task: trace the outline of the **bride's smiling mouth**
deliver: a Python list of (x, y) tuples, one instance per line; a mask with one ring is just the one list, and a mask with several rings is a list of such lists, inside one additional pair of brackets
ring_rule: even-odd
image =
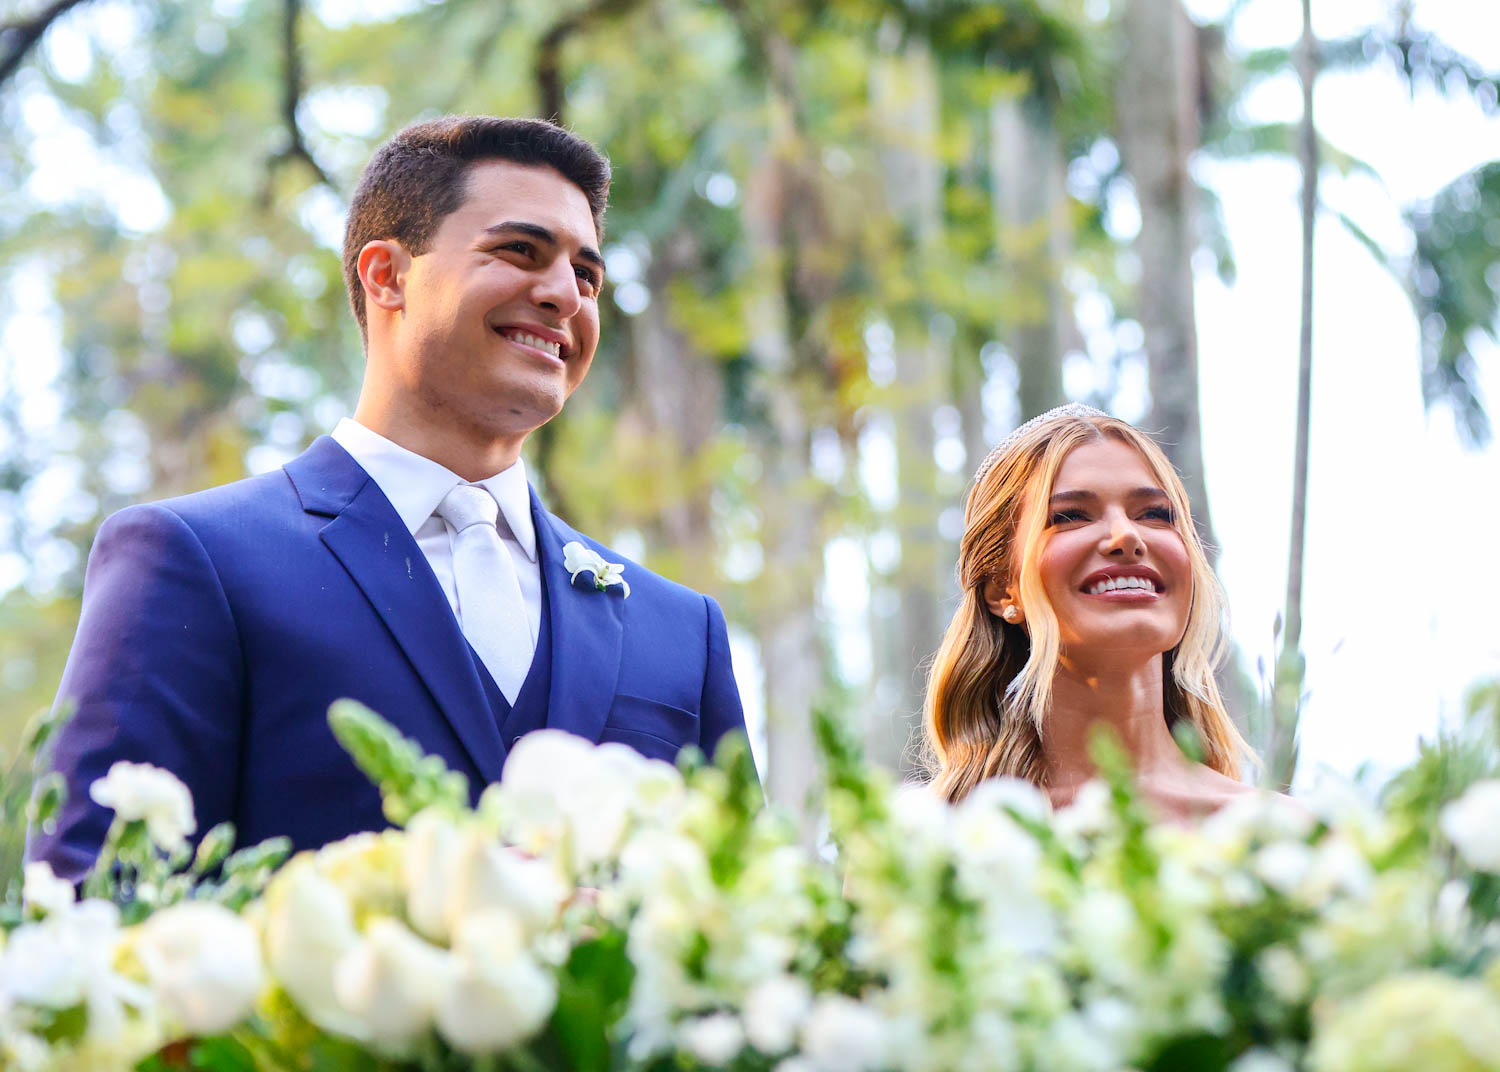
[(1111, 602), (1153, 602), (1166, 592), (1166, 586), (1159, 573), (1147, 566), (1130, 566), (1126, 567), (1109, 567), (1090, 574), (1079, 587), (1079, 592), (1087, 596)]

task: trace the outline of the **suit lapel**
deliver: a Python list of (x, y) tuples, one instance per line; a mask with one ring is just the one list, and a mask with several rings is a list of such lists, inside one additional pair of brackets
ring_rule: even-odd
[(332, 517), (319, 536), (357, 584), (429, 691), (437, 706), (452, 727), (486, 783), (500, 780), (504, 751), (465, 639), (423, 554), (378, 485), (329, 437), (320, 437), (306, 453), (285, 467), (307, 512)]
[(552, 670), (547, 727), (564, 730), (598, 742), (614, 698), (619, 669), (623, 632), (623, 593), (617, 586), (600, 593), (594, 588), (588, 575), (582, 575), (572, 584), (564, 565), (563, 544), (580, 537), (543, 508), (532, 490), (532, 510), (537, 533), (540, 566), (545, 572), (551, 620)]

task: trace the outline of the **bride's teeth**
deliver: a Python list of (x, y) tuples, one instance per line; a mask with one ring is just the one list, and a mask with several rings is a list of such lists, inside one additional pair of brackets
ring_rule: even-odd
[(1087, 590), (1089, 594), (1098, 595), (1117, 590), (1128, 589), (1137, 589), (1150, 592), (1154, 594), (1159, 592), (1159, 588), (1154, 581), (1146, 577), (1126, 576), (1122, 577), (1106, 578), (1096, 583)]

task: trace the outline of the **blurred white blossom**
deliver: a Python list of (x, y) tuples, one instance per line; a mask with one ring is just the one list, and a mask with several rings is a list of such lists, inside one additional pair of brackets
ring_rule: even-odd
[(206, 1035), (228, 1030), (250, 1013), (263, 985), (264, 974), (258, 935), (242, 917), (215, 903), (186, 902), (166, 908), (150, 917), (138, 930), (131, 948), (144, 967), (151, 988), (167, 1017), (193, 1034)]
[(1460, 797), (1446, 806), (1441, 813), (1440, 822), (1443, 833), (1455, 846), (1470, 865), (1479, 870), (1500, 874), (1500, 778), (1476, 782)]
[(162, 850), (173, 851), (183, 846), (188, 836), (196, 831), (196, 823), (191, 796), (185, 785), (172, 773), (149, 764), (118, 761), (113, 763), (104, 777), (95, 781), (89, 788), (90, 797), (99, 805), (113, 809), (119, 818), (126, 821), (144, 821), (151, 841)]

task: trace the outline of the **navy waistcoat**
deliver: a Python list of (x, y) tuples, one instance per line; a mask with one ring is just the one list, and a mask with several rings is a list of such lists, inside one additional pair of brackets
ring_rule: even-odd
[(507, 700), (476, 653), (469, 646), (469, 652), (490, 706), (503, 748), (507, 752), (522, 735), (546, 726), (548, 699), (551, 687), (551, 629), (546, 570), (542, 570), (540, 617), (537, 642), (532, 661), (514, 705)]

